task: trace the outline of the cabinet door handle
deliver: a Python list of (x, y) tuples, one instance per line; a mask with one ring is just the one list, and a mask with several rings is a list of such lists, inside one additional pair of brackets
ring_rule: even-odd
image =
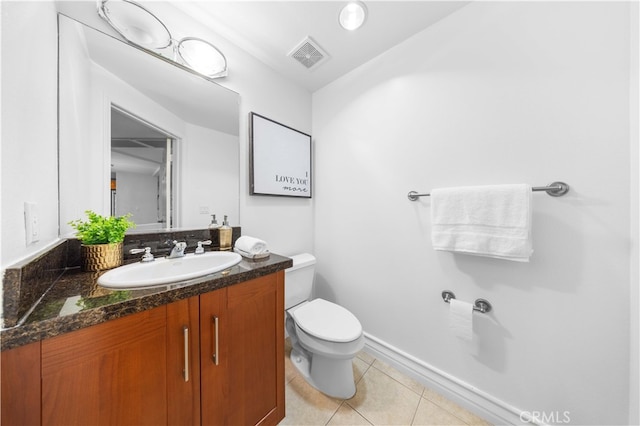
[(189, 328), (186, 326), (183, 327), (184, 347), (184, 369), (183, 373), (184, 377), (184, 381), (187, 382), (189, 381)]
[(219, 355), (218, 357), (219, 349), (219, 341), (218, 337), (219, 333), (219, 318), (216, 316), (212, 316), (212, 323), (213, 327), (212, 328), (215, 335), (213, 339), (213, 349), (212, 360), (215, 365), (219, 365)]

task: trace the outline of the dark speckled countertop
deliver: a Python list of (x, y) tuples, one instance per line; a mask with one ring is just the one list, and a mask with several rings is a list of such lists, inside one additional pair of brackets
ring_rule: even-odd
[[(268, 258), (257, 261), (244, 259), (233, 267), (221, 272), (182, 282), (140, 290), (126, 290), (112, 291), (97, 285), (97, 279), (103, 272), (82, 272), (79, 267), (67, 267), (57, 273), (49, 286), (38, 295), (33, 295), (32, 299), (37, 298), (23, 315), (13, 324), (5, 322), (6, 327), (0, 331), (1, 350), (6, 350), (121, 317), (201, 294), (283, 270), (292, 265), (292, 260), (272, 253)], [(11, 301), (12, 286), (8, 284), (8, 289), (4, 289), (5, 298)], [(11, 282), (15, 277), (5, 275), (5, 282)], [(23, 270), (20, 274), (23, 279), (26, 274)], [(7, 313), (7, 305), (5, 300), (5, 317)]]

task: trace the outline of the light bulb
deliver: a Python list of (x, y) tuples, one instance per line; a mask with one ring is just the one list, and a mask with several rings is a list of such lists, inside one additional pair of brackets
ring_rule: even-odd
[(364, 4), (360, 2), (351, 2), (343, 7), (339, 15), (339, 22), (342, 27), (347, 30), (352, 31), (360, 28), (363, 24), (366, 18), (367, 12), (366, 8)]

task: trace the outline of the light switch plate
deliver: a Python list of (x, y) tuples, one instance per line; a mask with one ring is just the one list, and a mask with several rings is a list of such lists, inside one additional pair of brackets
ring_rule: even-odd
[(24, 205), (25, 229), (26, 243), (27, 246), (35, 242), (39, 241), (39, 220), (37, 204), (33, 203), (25, 202)]

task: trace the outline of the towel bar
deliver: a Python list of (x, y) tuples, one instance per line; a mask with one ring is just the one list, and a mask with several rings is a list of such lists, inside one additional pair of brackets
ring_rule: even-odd
[[(549, 195), (555, 197), (562, 196), (569, 192), (570, 186), (563, 182), (556, 181), (546, 186), (540, 187), (532, 187), (532, 192), (545, 191)], [(408, 194), (408, 199), (412, 201), (416, 201), (420, 197), (426, 196), (430, 196), (430, 193), (420, 194), (415, 191), (410, 191)]]
[[(476, 299), (473, 307), (474, 311), (477, 311), (483, 313), (489, 313), (492, 309), (492, 305), (487, 300), (483, 299)], [(442, 297), (445, 303), (450, 303), (450, 299), (454, 299), (456, 298), (454, 293), (448, 290), (442, 291)]]

